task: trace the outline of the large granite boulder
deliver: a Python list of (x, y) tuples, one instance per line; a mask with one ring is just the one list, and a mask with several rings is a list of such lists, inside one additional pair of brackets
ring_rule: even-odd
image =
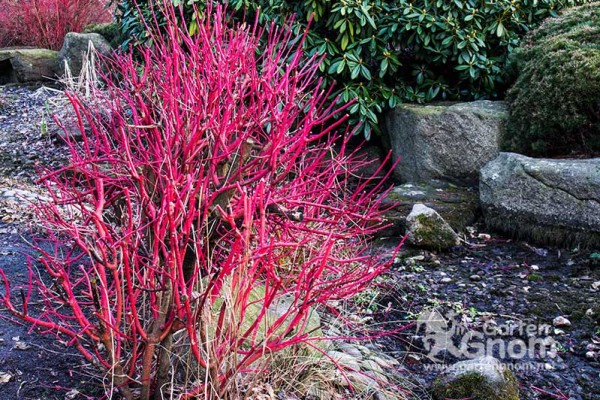
[(65, 73), (66, 68), (64, 63), (68, 64), (70, 71), (73, 76), (79, 76), (86, 54), (91, 43), (98, 54), (107, 56), (112, 52), (112, 48), (106, 39), (98, 33), (81, 33), (69, 32), (66, 35), (61, 49), (58, 54), (58, 69), (61, 75)]
[(385, 213), (385, 219), (390, 226), (380, 233), (381, 236), (403, 236), (406, 230), (406, 219), (415, 204), (421, 203), (435, 210), (455, 231), (460, 232), (475, 221), (479, 213), (479, 195), (476, 188), (458, 186), (451, 183), (438, 180), (432, 180), (426, 183), (420, 184), (408, 183), (394, 187), (382, 202), (383, 207), (391, 207)]
[(496, 359), (490, 356), (485, 356), (479, 358), (458, 362), (445, 370), (433, 383), (433, 397), (438, 400), (455, 399), (488, 400), (519, 400), (519, 385), (514, 375), (510, 369), (506, 368)]
[(42, 81), (54, 79), (56, 75), (57, 52), (48, 49), (26, 48), (9, 48), (0, 50), (0, 84), (17, 83), (26, 83)]
[(401, 159), (394, 172), (402, 182), (423, 182), (436, 178), (467, 183), (476, 183), (480, 168), (499, 154), (499, 142), (502, 135), (507, 114), (504, 102), (482, 101), (466, 103), (424, 105), (404, 104), (391, 111), (386, 118), (386, 129), (395, 159)]
[(581, 245), (585, 247), (600, 247), (600, 158), (583, 160), (567, 160), (535, 159), (513, 153), (501, 153), (496, 159), (489, 163), (481, 170), (480, 189), (480, 200), (486, 223), (491, 227), (519, 237), (524, 237), (539, 244), (572, 245)]

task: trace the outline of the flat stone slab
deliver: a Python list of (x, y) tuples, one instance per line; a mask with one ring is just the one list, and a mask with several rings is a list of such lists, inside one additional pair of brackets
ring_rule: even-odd
[(481, 170), (480, 191), (480, 200), (486, 224), (490, 227), (518, 237), (525, 238), (541, 245), (557, 245), (565, 247), (573, 245), (600, 248), (600, 158), (580, 160), (535, 159), (513, 153), (501, 153), (498, 158), (489, 163)]
[(380, 234), (384, 236), (403, 236), (406, 230), (406, 219), (415, 204), (421, 203), (434, 210), (457, 232), (463, 231), (466, 227), (474, 222), (479, 213), (479, 196), (476, 188), (458, 186), (451, 183), (438, 180), (432, 180), (428, 183), (416, 184), (408, 183), (395, 187), (382, 202), (385, 207), (396, 203), (396, 206), (385, 213), (386, 221), (392, 225)]
[(433, 179), (442, 179), (471, 184), (476, 184), (480, 168), (498, 155), (500, 138), (503, 133), (507, 112), (505, 103), (498, 101), (474, 101), (476, 102), (424, 105), (404, 104), (391, 111), (386, 117), (386, 130), (395, 159), (401, 159), (393, 173), (403, 182), (423, 182)]

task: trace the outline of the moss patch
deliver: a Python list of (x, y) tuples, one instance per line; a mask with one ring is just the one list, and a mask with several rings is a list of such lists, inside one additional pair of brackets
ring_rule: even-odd
[(460, 232), (475, 221), (480, 213), (479, 206), (478, 191), (474, 188), (458, 186), (450, 183), (437, 180), (433, 180), (422, 184), (407, 184), (399, 186), (390, 192), (383, 203), (387, 204), (395, 203), (395, 208), (386, 213), (386, 218), (394, 224), (393, 231), (384, 233), (389, 236), (404, 234), (406, 227), (406, 217), (411, 211), (414, 204), (421, 203), (435, 210), (455, 231)]
[(446, 247), (454, 245), (456, 241), (455, 236), (449, 230), (441, 229), (439, 223), (435, 223), (432, 219), (425, 215), (420, 215), (416, 218), (420, 229), (415, 232), (419, 237), (421, 244), (437, 248), (439, 250)]
[(540, 274), (534, 273), (532, 273), (527, 276), (527, 280), (531, 282), (538, 282), (543, 280), (543, 278)]
[(438, 378), (434, 383), (433, 394), (434, 398), (439, 400), (454, 399), (487, 400), (519, 400), (518, 384), (514, 375), (510, 370), (507, 369), (502, 372), (506, 382), (502, 384), (494, 383), (489, 382), (484, 376), (477, 372), (469, 372), (462, 375), (450, 383), (445, 383), (443, 378)]
[(600, 155), (600, 104), (597, 99), (600, 88), (600, 1), (566, 11), (561, 17), (549, 19), (524, 41), (525, 45), (516, 53), (514, 63), (519, 76), (507, 97), (510, 113), (506, 134), (503, 140), (503, 149), (535, 156), (567, 155), (574, 151)]

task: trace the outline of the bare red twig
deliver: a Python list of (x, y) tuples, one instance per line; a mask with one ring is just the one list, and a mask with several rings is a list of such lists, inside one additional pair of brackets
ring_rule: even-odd
[(570, 398), (567, 396), (559, 390), (558, 389), (558, 393), (554, 393), (541, 388), (537, 387), (533, 385), (530, 385), (531, 389), (548, 396), (554, 398), (562, 400), (567, 400)]

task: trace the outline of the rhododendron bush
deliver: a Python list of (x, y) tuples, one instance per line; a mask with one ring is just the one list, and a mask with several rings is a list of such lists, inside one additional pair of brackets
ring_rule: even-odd
[(69, 32), (82, 32), (87, 25), (95, 23), (108, 22), (112, 19), (112, 7), (108, 7), (110, 2), (106, 0), (0, 0), (0, 47), (15, 46), (32, 46), (57, 50), (62, 47), (64, 36)]
[[(344, 111), (325, 105), (327, 95), (313, 83), (319, 59), (306, 59), (287, 33), (273, 29), (268, 35), (266, 51), (257, 53), (260, 30), (250, 27), (228, 28), (223, 9), (208, 10), (193, 37), (175, 23), (178, 10), (168, 5), (166, 27), (135, 55), (124, 54), (109, 62), (105, 88), (89, 101), (70, 95), (83, 137), (81, 143), (67, 138), (71, 164), (60, 169), (44, 171), (42, 180), (54, 200), (36, 207), (47, 230), (47, 240), (39, 244), (40, 259), (31, 261), (29, 286), (12, 289), (1, 270), (5, 286), (2, 302), (13, 314), (80, 351), (87, 360), (103, 370), (123, 398), (228, 398), (266, 372), (281, 351), (321, 353), (322, 332), (311, 320), (311, 314), (334, 301), (353, 296), (389, 267), (390, 261), (374, 255), (367, 243), (369, 235), (381, 228), (377, 180), (356, 178), (355, 170), (365, 163), (347, 152), (345, 144), (334, 149), (336, 123), (331, 123), (332, 114)], [(42, 299), (42, 310), (29, 305), (32, 298)]]

